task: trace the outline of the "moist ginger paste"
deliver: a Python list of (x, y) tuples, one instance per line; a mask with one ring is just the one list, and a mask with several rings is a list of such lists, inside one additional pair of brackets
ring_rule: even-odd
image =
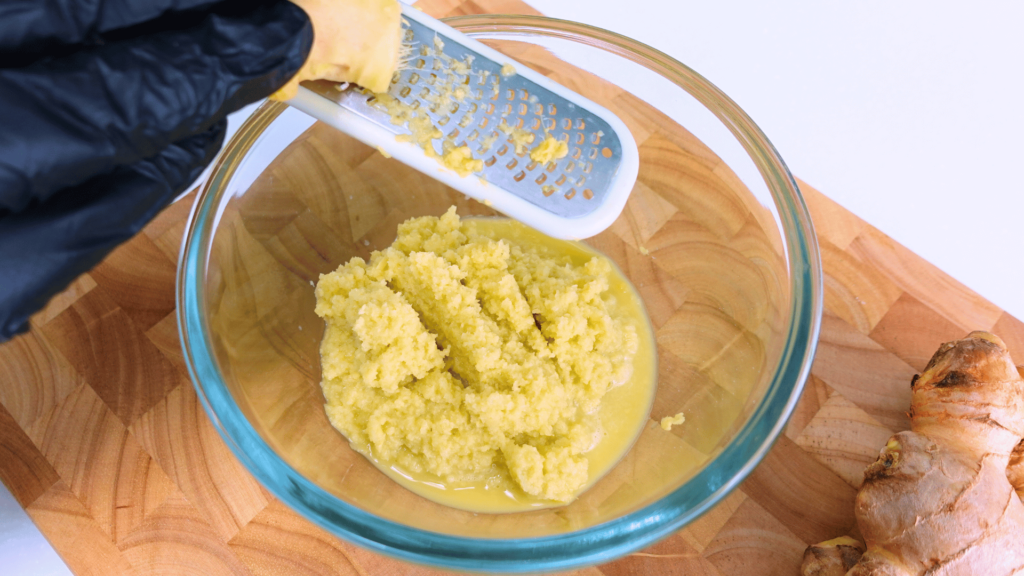
[[(639, 298), (610, 261), (580, 244), (554, 240), (507, 219), (460, 219), (453, 206), (444, 216), (414, 218), (400, 225), (394, 245), (372, 254), (369, 263), (358, 257), (321, 277), (316, 287), (316, 313), (327, 321), (321, 354), (325, 408), (331, 424), (385, 473), (416, 493), (448, 505), (482, 512), (502, 512), (568, 503), (601, 476), (628, 450), (647, 420), (654, 388), (653, 339)], [(601, 400), (615, 397), (611, 410)]]
[(530, 159), (543, 165), (553, 160), (564, 158), (568, 153), (568, 144), (564, 141), (558, 140), (549, 134), (541, 143), (530, 152)]

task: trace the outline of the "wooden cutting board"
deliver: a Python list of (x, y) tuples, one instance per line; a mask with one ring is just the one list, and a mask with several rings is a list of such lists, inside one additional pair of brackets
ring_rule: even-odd
[[(262, 488), (235, 460), (204, 415), (188, 379), (179, 345), (174, 310), (174, 272), (184, 225), (194, 194), (168, 208), (141, 233), (76, 282), (32, 319), (33, 331), (0, 347), (0, 477), (75, 574), (310, 574), (424, 574), (436, 572), (379, 556), (337, 540), (290, 511)], [(596, 576), (626, 574), (795, 575), (806, 545), (856, 531), (852, 505), (863, 467), (874, 459), (887, 438), (906, 422), (900, 415), (909, 402), (909, 381), (940, 343), (981, 328), (1005, 338), (1018, 362), (1024, 362), (1024, 325), (802, 182), (818, 233), (825, 273), (826, 308), (816, 360), (804, 395), (784, 435), (749, 479), (723, 502), (692, 525), (647, 550), (580, 573)], [(418, 5), (435, 16), (491, 12), (535, 12), (517, 0), (423, 0)]]

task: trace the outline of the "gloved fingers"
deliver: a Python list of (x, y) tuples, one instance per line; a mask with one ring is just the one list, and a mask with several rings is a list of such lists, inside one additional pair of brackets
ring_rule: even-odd
[(0, 216), (0, 265), (4, 280), (0, 285), (0, 343), (27, 329), (29, 318), (79, 275), (91, 269), (118, 245), (134, 235), (198, 176), (215, 156), (223, 142), (227, 124), (225, 119), (202, 133), (172, 144), (153, 156), (93, 178), (77, 186), (62, 190), (44, 202), (35, 201), (23, 211)]
[(44, 201), (55, 192), (156, 154), (170, 143), (204, 131), (231, 112), (272, 93), (300, 69), (312, 43), (312, 29), (306, 14), (292, 3), (282, 0), (242, 11), (211, 11), (195, 26), (131, 38), (75, 52), (64, 57), (39, 61), (23, 68), (0, 70), (0, 199), (0, 210), (20, 211), (34, 198)]
[(205, 8), (222, 0), (4, 0), (0, 5), (0, 62), (0, 66), (7, 66), (6, 61), (31, 61), (46, 53), (62, 46), (97, 43), (105, 33), (156, 19), (165, 14)]

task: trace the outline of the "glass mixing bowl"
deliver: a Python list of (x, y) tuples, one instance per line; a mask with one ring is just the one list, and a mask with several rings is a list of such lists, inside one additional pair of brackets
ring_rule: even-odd
[[(462, 215), (489, 215), (493, 211), (285, 105), (267, 102), (247, 121), (223, 152), (190, 217), (177, 280), (179, 326), (189, 370), (209, 417), (235, 455), (267, 489), (299, 513), (338, 536), (372, 550), (409, 561), (464, 570), (514, 572), (560, 570), (607, 561), (650, 544), (691, 522), (735, 488), (761, 460), (782, 430), (802, 390), (816, 345), (822, 302), (820, 265), (813, 227), (794, 181), (774, 147), (738, 106), (701, 76), (663, 53), (616, 34), (570, 22), (523, 16), (472, 16), (447, 20), (451, 25), (612, 110), (628, 125), (640, 149), (639, 179), (623, 214), (608, 231), (585, 241), (613, 259), (637, 287), (652, 321), (658, 346), (657, 388), (650, 418), (633, 447), (613, 469), (573, 503), (563, 507), (508, 514), (476, 514), (435, 504), (396, 485), (353, 449), (329, 424), (322, 407), (318, 348), (324, 324), (315, 314), (313, 286), (320, 274), (392, 243), (399, 223), (413, 216), (439, 215), (454, 204)], [(687, 422), (666, 432), (657, 421), (681, 411)]]

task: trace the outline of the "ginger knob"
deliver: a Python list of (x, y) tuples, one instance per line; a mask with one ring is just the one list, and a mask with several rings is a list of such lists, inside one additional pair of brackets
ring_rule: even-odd
[(953, 576), (964, 575), (1007, 576), (1024, 573), (1024, 442), (1024, 380), (999, 336), (986, 332), (973, 332), (963, 339), (941, 345), (922, 373), (912, 380), (911, 430), (895, 434), (881, 452), (878, 460), (867, 467), (864, 481), (857, 496), (855, 514), (865, 541), (862, 554), (851, 566), (848, 562), (861, 548), (831, 541), (807, 548), (802, 569), (802, 576)]
[(308, 14), (313, 27), (314, 41), (306, 62), (296, 75), (272, 95), (271, 99), (282, 101), (295, 96), (300, 81), (320, 79), (357, 84), (375, 92), (385, 92), (399, 64), (402, 47), (401, 9), (397, 0), (291, 0)]

